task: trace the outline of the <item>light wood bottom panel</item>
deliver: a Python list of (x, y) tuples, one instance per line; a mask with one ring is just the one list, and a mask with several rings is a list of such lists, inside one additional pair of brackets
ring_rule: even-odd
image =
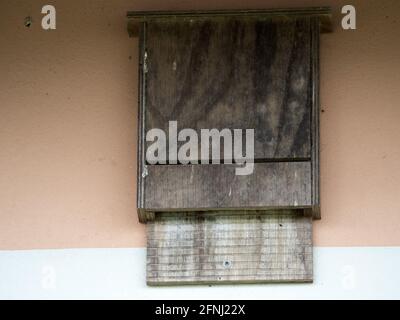
[(153, 221), (147, 224), (147, 285), (217, 284), (222, 283), (301, 282), (312, 282), (313, 277), (312, 240), (312, 218), (289, 212), (278, 212), (274, 214), (248, 213), (242, 214), (214, 213), (158, 213)]

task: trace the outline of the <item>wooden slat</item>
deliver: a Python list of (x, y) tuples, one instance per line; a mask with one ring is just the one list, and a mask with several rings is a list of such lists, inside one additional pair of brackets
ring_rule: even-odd
[(144, 208), (144, 188), (143, 173), (145, 166), (146, 162), (145, 157), (145, 145), (144, 140), (146, 135), (145, 130), (145, 99), (145, 90), (146, 74), (144, 69), (145, 59), (146, 51), (145, 53), (146, 39), (146, 23), (141, 23), (138, 27), (140, 36), (139, 45), (139, 89), (138, 132), (137, 157), (137, 203), (139, 210), (139, 221), (144, 222), (148, 219), (145, 219), (146, 215), (144, 212), (140, 212), (140, 208)]
[(312, 192), (312, 201), (313, 205), (312, 210), (312, 215), (314, 219), (321, 219), (320, 204), (320, 107), (319, 90), (320, 86), (319, 71), (319, 58), (320, 36), (320, 25), (318, 19), (312, 19), (312, 47), (311, 49), (312, 53), (311, 57), (312, 75), (312, 100), (311, 135), (312, 155), (311, 159), (312, 175), (312, 184), (311, 188)]
[(195, 129), (200, 134), (200, 129), (255, 129), (255, 160), (278, 159), (307, 159), (311, 158), (310, 139), (311, 99), (310, 55), (311, 45), (310, 18), (296, 18), (279, 21), (249, 17), (229, 17), (221, 19), (154, 19), (147, 22), (146, 37), (147, 66), (146, 81), (146, 102), (145, 125), (146, 131), (156, 127), (168, 132), (169, 121), (178, 121), (178, 129), (189, 128)]
[(144, 180), (145, 186), (145, 207), (146, 211), (167, 211), (176, 210), (185, 211), (223, 209), (262, 209), (285, 208), (305, 208), (311, 206), (311, 169), (310, 162), (292, 162), (278, 163), (254, 163), (254, 171), (251, 175), (241, 176), (235, 175), (236, 165), (159, 165), (147, 166), (148, 174)]
[(321, 26), (321, 32), (328, 32), (332, 31), (332, 12), (330, 7), (311, 7), (307, 8), (290, 8), (258, 9), (236, 10), (210, 10), (204, 11), (200, 10), (190, 11), (131, 11), (127, 12), (128, 24), (128, 32), (130, 36), (138, 36), (138, 24), (145, 21), (150, 21), (154, 19), (165, 18), (174, 19), (181, 18), (185, 19), (202, 18), (207, 18), (234, 17), (240, 16), (264, 18), (287, 19), (298, 17), (313, 17), (318, 19)]
[(147, 284), (152, 285), (159, 285), (221, 283), (282, 282), (312, 282), (312, 224), (311, 217), (306, 217), (288, 212), (282, 213), (276, 212), (272, 215), (258, 214), (222, 214), (217, 212), (192, 214), (184, 213), (163, 213), (157, 214), (155, 220), (147, 224)]

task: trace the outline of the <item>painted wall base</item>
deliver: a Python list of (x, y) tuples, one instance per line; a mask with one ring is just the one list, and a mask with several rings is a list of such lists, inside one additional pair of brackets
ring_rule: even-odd
[(275, 284), (230, 286), (232, 285), (208, 286), (164, 287), (159, 288), (147, 287), (145, 282), (146, 248), (126, 249), (71, 249), (15, 251), (0, 251), (0, 299), (400, 299), (400, 247), (373, 247), (329, 248), (315, 247), (314, 252), (314, 284)]

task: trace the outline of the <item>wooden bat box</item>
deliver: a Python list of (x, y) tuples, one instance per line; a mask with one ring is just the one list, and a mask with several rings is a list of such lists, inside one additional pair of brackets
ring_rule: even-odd
[[(301, 9), (183, 12), (128, 12), (128, 30), (130, 35), (139, 37), (140, 63), (138, 170), (138, 212), (140, 221), (147, 224), (147, 281), (149, 285), (270, 282), (312, 282), (312, 219), (320, 219), (319, 172), (319, 33), (331, 30), (330, 8), (307, 8)], [(237, 168), (247, 167), (244, 158), (252, 171), (247, 174), (238, 174)], [(157, 161), (152, 161), (149, 156), (157, 141)], [(247, 152), (249, 140), (254, 148), (250, 158)], [(220, 134), (214, 142), (208, 129)], [(193, 148), (187, 149), (186, 139), (191, 140)], [(179, 161), (179, 155), (185, 155), (186, 162)], [(247, 135), (250, 128), (253, 133), (252, 139)]]

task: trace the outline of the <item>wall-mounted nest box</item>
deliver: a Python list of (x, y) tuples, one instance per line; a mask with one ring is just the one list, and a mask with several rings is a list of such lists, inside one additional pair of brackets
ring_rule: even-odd
[[(204, 283), (295, 282), (309, 282), (313, 280), (312, 264), (312, 219), (320, 219), (319, 182), (319, 37), (321, 31), (329, 31), (331, 26), (330, 8), (189, 12), (128, 12), (128, 29), (131, 36), (139, 36), (140, 50), (140, 94), (138, 168), (138, 208), (140, 222), (147, 223), (147, 284), (154, 285)], [(251, 173), (239, 174), (236, 169), (242, 164), (238, 159), (253, 162)], [(215, 129), (220, 135), (202, 135), (202, 129)], [(246, 149), (251, 141), (254, 147), (253, 155)], [(176, 155), (183, 155), (187, 161), (176, 160)], [(247, 134), (247, 129), (253, 129), (253, 140)], [(203, 145), (204, 136), (211, 143)]]

